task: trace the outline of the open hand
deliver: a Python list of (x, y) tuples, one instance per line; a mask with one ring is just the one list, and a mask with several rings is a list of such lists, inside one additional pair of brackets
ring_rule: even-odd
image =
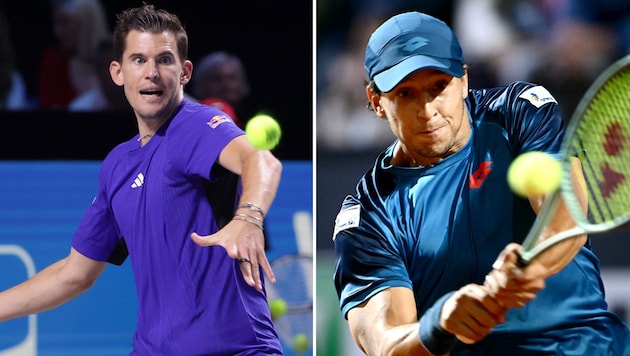
[(194, 232), (191, 235), (192, 240), (200, 246), (222, 246), (230, 257), (239, 261), (240, 269), (247, 284), (259, 290), (263, 290), (262, 277), (259, 268), (261, 267), (271, 282), (275, 283), (275, 277), (269, 262), (266, 256), (264, 248), (265, 244), (263, 231), (256, 226), (248, 222), (240, 220), (232, 220), (220, 230), (214, 234), (210, 235), (202, 236)]

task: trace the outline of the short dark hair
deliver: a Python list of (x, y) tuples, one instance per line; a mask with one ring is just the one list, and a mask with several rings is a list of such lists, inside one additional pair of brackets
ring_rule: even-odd
[(126, 39), (129, 33), (134, 30), (142, 32), (161, 33), (165, 31), (173, 33), (176, 39), (178, 55), (183, 63), (188, 57), (188, 37), (185, 29), (177, 15), (161, 9), (156, 9), (152, 4), (143, 3), (141, 7), (131, 8), (123, 11), (117, 15), (117, 20), (114, 32), (114, 55), (117, 60), (122, 60), (122, 56), (126, 46)]

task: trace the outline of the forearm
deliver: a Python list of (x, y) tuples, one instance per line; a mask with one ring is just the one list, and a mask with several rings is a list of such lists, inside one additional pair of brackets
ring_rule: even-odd
[(377, 336), (371, 334), (359, 334), (355, 335), (355, 341), (365, 354), (369, 356), (392, 356), (417, 355), (421, 356), (428, 355), (433, 355), (424, 348), (419, 339), (419, 326), (418, 322), (396, 326), (379, 332)]
[(406, 288), (397, 287), (388, 289), (377, 294), (360, 306), (351, 309), (348, 313), (348, 321), (351, 333), (355, 342), (363, 351), (367, 355), (379, 356), (384, 355), (431, 355), (421, 343), (419, 335), (419, 325), (412, 291)]
[(63, 269), (66, 267), (67, 259), (63, 259), (47, 267), (26, 281), (0, 293), (0, 322), (27, 315), (38, 313), (52, 309), (74, 298), (90, 287), (91, 283), (81, 283), (78, 281), (63, 277)]
[(419, 323), (413, 323), (395, 327), (387, 331), (384, 335), (382, 344), (380, 345), (381, 351), (373, 355), (386, 355), (395, 356), (414, 355), (423, 356), (434, 355), (426, 350), (424, 346), (421, 343), (419, 337)]
[[(585, 243), (587, 238), (586, 234), (578, 237), (568, 239), (557, 244), (549, 248), (536, 258), (536, 259), (548, 269), (549, 275), (553, 275), (561, 270), (574, 258)], [(542, 233), (542, 241), (553, 236), (558, 233), (568, 230), (576, 226), (576, 225), (562, 198), (553, 218)], [(584, 181), (580, 161), (573, 157), (572, 162), (572, 175), (573, 189), (581, 204), (583, 213), (586, 214), (588, 202), (587, 201), (586, 187)], [(530, 200), (535, 211), (538, 213), (542, 204), (543, 199), (539, 197)]]
[(247, 157), (243, 164), (241, 177), (242, 181), (242, 193), (239, 205), (248, 204), (253, 204), (261, 209), (263, 213), (267, 213), (275, 197), (280, 180), (282, 168), (281, 162), (268, 151), (257, 151)]

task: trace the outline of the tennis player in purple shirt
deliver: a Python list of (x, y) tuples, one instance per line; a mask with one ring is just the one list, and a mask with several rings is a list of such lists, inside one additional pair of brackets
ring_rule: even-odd
[[(104, 160), (99, 175), (99, 190), (73, 237), (71, 251), (67, 257), (42, 270), (32, 278), (0, 294), (0, 321), (48, 310), (67, 302), (91, 287), (108, 263), (120, 264), (129, 256), (135, 278), (139, 307), (132, 355), (281, 355), (282, 350), (271, 320), (265, 292), (264, 274), (272, 281), (276, 281), (264, 251), (263, 220), (276, 194), (281, 172), (281, 163), (268, 151), (255, 150), (242, 132), (226, 114), (212, 107), (186, 102), (182, 88), (189, 82), (193, 67), (187, 56), (187, 35), (177, 16), (147, 4), (119, 13), (114, 35), (116, 59), (109, 65), (113, 81), (123, 88), (137, 119), (139, 134), (114, 148)], [(230, 193), (216, 185), (232, 181)], [(228, 197), (222, 201), (212, 200), (213, 192)]]

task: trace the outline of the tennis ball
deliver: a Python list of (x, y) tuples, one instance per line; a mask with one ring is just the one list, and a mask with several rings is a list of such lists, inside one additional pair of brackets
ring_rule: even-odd
[(507, 176), (507, 180), (510, 187), (513, 192), (523, 197), (527, 197), (547, 194), (557, 189), (560, 185), (562, 174), (562, 168), (560, 162), (555, 158), (547, 153), (539, 151), (530, 151), (517, 156), (508, 169)]
[(299, 354), (304, 353), (308, 351), (310, 347), (310, 343), (309, 339), (307, 335), (303, 333), (301, 333), (294, 336), (292, 342), (292, 347), (295, 352)]
[(275, 320), (283, 316), (287, 313), (288, 307), (286, 301), (280, 298), (276, 298), (278, 299), (272, 299), (268, 301), (270, 309), (271, 317)]
[(277, 121), (272, 116), (261, 114), (257, 114), (248, 121), (245, 128), (246, 134), (251, 144), (258, 149), (267, 150), (273, 149), (279, 142), (281, 135), (281, 128)]

